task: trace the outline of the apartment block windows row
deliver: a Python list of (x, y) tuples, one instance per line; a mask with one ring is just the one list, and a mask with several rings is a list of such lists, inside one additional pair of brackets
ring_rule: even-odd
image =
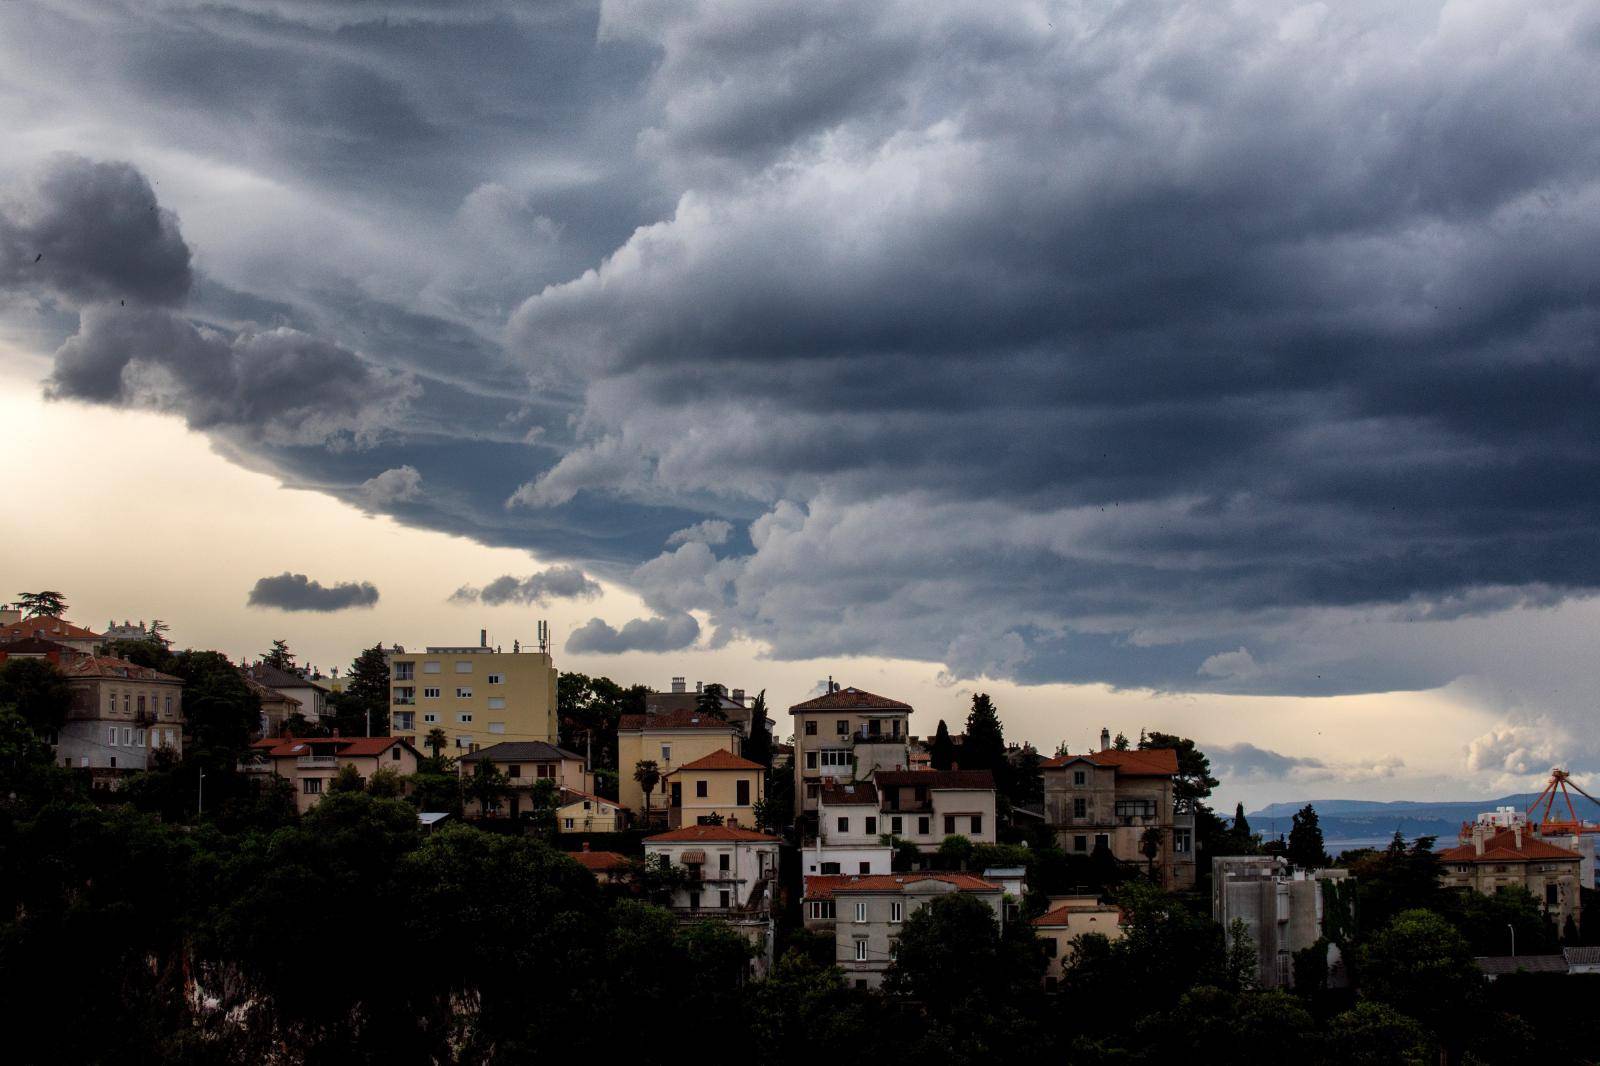
[[(944, 832), (946, 836), (957, 834), (957, 815), (945, 815), (944, 820)], [(977, 836), (983, 832), (983, 819), (981, 815), (970, 815), (970, 830), (972, 835)]]
[(463, 687), (458, 687), (456, 690), (456, 697), (460, 699), (468, 699), (472, 698), (473, 692), (471, 688)]
[(107, 744), (113, 746), (131, 746), (144, 747), (146, 740), (146, 731), (142, 728), (124, 727), (120, 728), (113, 726), (107, 728)]
[(431, 699), (437, 699), (441, 697), (441, 689), (436, 687), (426, 687), (423, 691), (424, 698)]

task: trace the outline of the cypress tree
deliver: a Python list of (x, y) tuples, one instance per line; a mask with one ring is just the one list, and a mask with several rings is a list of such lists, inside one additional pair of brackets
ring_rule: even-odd
[(936, 770), (949, 770), (954, 762), (954, 747), (945, 721), (941, 719), (938, 723), (934, 739), (930, 748), (930, 760), (932, 768)]

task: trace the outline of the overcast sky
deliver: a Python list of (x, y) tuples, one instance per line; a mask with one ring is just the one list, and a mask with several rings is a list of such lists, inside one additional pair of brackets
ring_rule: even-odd
[(1557, 762), (1600, 770), (1593, 729), (1600, 564), (1600, 123), (1600, 9), (1583, 2), (807, 2), (100, 2), (0, 3), (0, 381), (30, 490), (0, 516), (3, 588), (63, 587), (82, 616), (164, 613), (184, 641), (249, 652), (280, 635), (329, 665), (374, 639), (439, 644), (556, 621), (559, 663), (663, 686), (674, 673), (761, 688), (786, 707), (826, 674), (912, 700), (932, 727), (980, 687), (1000, 694), (1015, 737), (1085, 747), (1100, 726), (1187, 731), (1219, 754), (1231, 797), (1408, 796), (1521, 787)]

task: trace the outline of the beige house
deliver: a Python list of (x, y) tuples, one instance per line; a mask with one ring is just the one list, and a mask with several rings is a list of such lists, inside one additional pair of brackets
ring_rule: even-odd
[(256, 695), (260, 703), (260, 719), (257, 732), (260, 738), (273, 738), (283, 736), (286, 723), (296, 715), (303, 715), (300, 703), (292, 697), (262, 684), (253, 679), (247, 669), (241, 668), (240, 673), (247, 688)]
[(585, 792), (563, 789), (560, 794), (556, 825), (557, 831), (564, 833), (612, 833), (624, 831), (627, 826), (627, 811), (618, 802)]
[(24, 619), (17, 608), (0, 609), (0, 644), (30, 639), (49, 641), (67, 647), (80, 654), (92, 655), (105, 640), (104, 635), (54, 616), (39, 615)]
[[(507, 800), (508, 812), (513, 818), (529, 807), (528, 793), (542, 781), (550, 781), (557, 789), (587, 793), (593, 790), (592, 775), (586, 770), (584, 756), (542, 741), (523, 741), (496, 744), (461, 755), (459, 761), (462, 774), (474, 774), (482, 764), (490, 764), (507, 778), (510, 790)], [(469, 799), (467, 805), (470, 813), (477, 803)]]
[(1569, 918), (1575, 923), (1581, 922), (1581, 854), (1549, 844), (1524, 824), (1501, 830), (1479, 823), (1463, 828), (1463, 844), (1438, 853), (1442, 882), (1446, 887), (1472, 890), (1488, 896), (1507, 886), (1520, 886), (1529, 892), (1560, 930)]
[(665, 777), (668, 800), (668, 824), (670, 828), (717, 821), (749, 827), (756, 826), (755, 805), (764, 799), (764, 767), (726, 750), (719, 749), (680, 766)]
[[(1063, 851), (1087, 855), (1103, 844), (1117, 860), (1144, 868), (1152, 864), (1162, 885), (1169, 890), (1192, 889), (1196, 877), (1193, 814), (1176, 810), (1173, 785), (1178, 771), (1176, 752), (1170, 749), (1111, 750), (1108, 730), (1101, 731), (1105, 750), (1085, 755), (1063, 755), (1042, 761), (1041, 768), (1044, 784), (1046, 817)], [(1145, 850), (1154, 847), (1153, 859)]]
[(512, 652), (500, 652), (481, 637), (479, 646), (431, 646), (417, 654), (396, 646), (389, 653), (391, 680), (391, 732), (416, 735), (422, 743), (435, 727), (444, 731), (449, 749), (457, 754), (504, 742), (542, 741), (553, 744), (558, 738), (557, 703), (557, 673), (550, 653), (524, 650), (517, 644)]
[(1049, 896), (1046, 913), (1031, 921), (1035, 935), (1044, 944), (1048, 965), (1044, 980), (1046, 989), (1053, 992), (1058, 986), (1064, 964), (1070, 963), (1077, 940), (1087, 934), (1099, 934), (1110, 940), (1120, 939), (1123, 935), (1121, 909), (1092, 895)]
[(244, 768), (249, 771), (272, 774), (290, 781), (295, 794), (297, 808), (302, 814), (317, 805), (345, 766), (353, 766), (365, 781), (382, 768), (407, 778), (417, 772), (420, 755), (407, 739), (397, 737), (377, 738), (308, 737), (304, 738), (267, 738), (251, 744), (251, 760)]
[(877, 770), (871, 778), (879, 794), (881, 810), (876, 830), (917, 844), (926, 856), (935, 852), (947, 836), (963, 835), (976, 844), (996, 843), (996, 798), (993, 777), (989, 771)]
[(837, 965), (844, 971), (846, 980), (858, 988), (879, 988), (893, 958), (900, 930), (906, 918), (937, 897), (954, 892), (966, 892), (977, 896), (994, 909), (997, 927), (1002, 927), (1005, 919), (1002, 888), (969, 874), (928, 872), (856, 877), (831, 887)]
[(640, 813), (646, 810), (645, 794), (639, 782), (634, 779), (635, 768), (642, 761), (654, 761), (662, 781), (652, 795), (649, 807), (665, 816), (665, 786), (669, 775), (680, 767), (718, 751), (739, 754), (741, 742), (741, 728), (727, 721), (691, 710), (671, 711), (656, 715), (622, 715), (618, 727), (619, 799), (623, 806)]
[(326, 698), (329, 690), (325, 683), (297, 672), (281, 669), (263, 661), (240, 667), (247, 680), (252, 681), (294, 701), (298, 706), (298, 713), (312, 723), (317, 723), (327, 715)]
[(816, 813), (824, 786), (864, 780), (875, 770), (906, 770), (910, 768), (909, 727), (911, 705), (852, 687), (837, 687), (830, 682), (830, 692), (790, 707), (794, 736), (794, 765), (797, 813)]
[(181, 757), (184, 731), (183, 684), (180, 678), (110, 656), (68, 655), (57, 664), (72, 694), (65, 722), (56, 739), (56, 755), (62, 765), (89, 770), (95, 787), (116, 788), (121, 777), (148, 768), (150, 756), (162, 747)]

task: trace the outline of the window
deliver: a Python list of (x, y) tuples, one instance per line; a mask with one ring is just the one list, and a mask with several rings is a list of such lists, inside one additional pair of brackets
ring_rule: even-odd
[(981, 835), (983, 831), (983, 816), (975, 814), (971, 816), (971, 832), (973, 836)]
[(882, 732), (882, 721), (878, 719), (871, 719), (868, 724), (868, 734), (875, 736), (879, 736)]
[(131, 695), (127, 693), (123, 693), (123, 713), (131, 713)]
[(117, 703), (117, 695), (114, 691), (108, 693), (108, 713), (115, 715)]
[(821, 765), (826, 766), (834, 766), (843, 767), (851, 765), (850, 753), (848, 749), (826, 749), (820, 752)]
[(1185, 854), (1190, 852), (1192, 843), (1190, 829), (1174, 829), (1173, 849), (1176, 854)]
[(944, 832), (946, 836), (956, 834), (956, 823), (955, 816), (947, 814), (944, 818)]
[(1087, 817), (1087, 800), (1084, 798), (1075, 798), (1073, 801), (1073, 818), (1083, 818)]
[(424, 712), (423, 719), (425, 724), (433, 724), (438, 722), (438, 714), (431, 712)]
[(423, 664), (423, 672), (426, 674), (436, 674), (441, 672), (441, 663), (438, 661), (425, 661)]
[(146, 699), (145, 695), (141, 694), (137, 696), (136, 702), (137, 712), (141, 715), (145, 714), (146, 706)]
[(504, 709), (506, 705), (505, 697), (488, 697), (487, 704), (489, 709)]
[(169, 695), (164, 698), (164, 709), (163, 713), (165, 717), (170, 717), (172, 710), (172, 697)]
[(303, 785), (303, 793), (306, 795), (320, 795), (322, 791), (322, 778), (305, 778), (302, 783)]
[(746, 806), (750, 805), (751, 789), (749, 780), (740, 780), (736, 782), (736, 805), (742, 806)]
[(473, 663), (469, 660), (456, 660), (454, 664), (454, 671), (459, 674), (469, 674), (473, 672)]
[(835, 902), (831, 900), (818, 900), (810, 902), (810, 917), (815, 920), (830, 920), (835, 918)]
[(931, 834), (931, 830), (930, 819), (927, 815), (918, 817), (918, 835), (926, 836)]
[(586, 800), (583, 803), (583, 808), (586, 812), (592, 810), (593, 806), (592, 801)]
[(661, 755), (661, 762), (666, 763), (670, 763), (672, 754), (671, 746), (667, 744), (663, 744), (660, 749)]
[(1076, 770), (1073, 774), (1073, 784), (1077, 787), (1081, 787), (1085, 785), (1087, 776), (1086, 771), (1080, 770)]
[(855, 923), (865, 923), (867, 920), (867, 904), (863, 902), (857, 902), (855, 905)]
[(433, 699), (438, 699), (441, 695), (441, 689), (436, 687), (429, 687), (423, 689), (423, 694), (424, 698)]
[(415, 663), (407, 661), (394, 663), (394, 678), (397, 680), (412, 680), (414, 677)]
[(140, 728), (135, 730), (134, 745), (141, 747), (145, 746), (146, 738), (146, 734), (144, 729)]
[(858, 872), (863, 875), (867, 875), (871, 873), (870, 867), (871, 863), (868, 861), (863, 861), (858, 863)]
[(1088, 849), (1088, 839), (1086, 835), (1075, 835), (1073, 838), (1073, 850), (1077, 852), (1086, 852)]
[(725, 852), (719, 854), (719, 870), (723, 872), (728, 872), (731, 868), (731, 856)]
[(903, 820), (900, 816), (895, 816), (890, 818), (890, 830), (892, 834), (897, 835), (901, 834), (903, 830)]
[(877, 835), (877, 823), (878, 819), (875, 817), (865, 817), (865, 833), (869, 835)]
[[(864, 937), (858, 937), (854, 939), (856, 961), (867, 961), (868, 956), (867, 951), (868, 940)], [(864, 981), (861, 986), (864, 987)]]
[(836, 720), (836, 734), (841, 736), (850, 734), (849, 720)]
[(520, 764), (510, 764), (508, 767), (508, 778), (517, 779), (522, 777), (522, 768)]
[(471, 687), (457, 687), (456, 692), (456, 697), (459, 699), (471, 699), (473, 694)]
[(818, 798), (820, 789), (819, 783), (815, 782), (807, 782), (805, 788), (805, 794), (807, 799), (814, 800)]
[(458, 714), (458, 722), (462, 724), (467, 724), (473, 722), (473, 714), (470, 712), (463, 712)]
[(129, 747), (132, 743), (132, 731), (131, 727), (124, 727), (122, 730), (122, 744)]
[(536, 777), (540, 779), (546, 779), (554, 776), (553, 767), (547, 763), (540, 763), (535, 765)]
[(412, 686), (395, 686), (393, 690), (393, 703), (397, 705), (408, 705), (414, 703), (415, 697), (415, 688)]
[(898, 901), (891, 902), (890, 913), (890, 922), (897, 923), (903, 921), (903, 914), (904, 906), (902, 902)]
[(695, 783), (695, 792), (696, 798), (706, 798), (708, 795), (708, 782), (703, 779), (697, 779)]
[(1117, 800), (1114, 804), (1114, 814), (1119, 817), (1154, 817), (1156, 813), (1156, 805), (1154, 800), (1144, 799), (1131, 799), (1127, 800)]
[(408, 732), (413, 730), (415, 718), (414, 712), (398, 712), (393, 716), (394, 728), (402, 732)]
[(398, 745), (396, 745), (391, 748), (391, 761), (400, 761), (402, 757), (402, 748)]
[(574, 827), (574, 819), (569, 817), (564, 819), (564, 828), (571, 831)]
[(824, 875), (837, 875), (841, 873), (840, 864), (837, 862), (822, 862), (820, 865), (820, 872)]
[(108, 727), (107, 744), (115, 746), (117, 743), (117, 731), (116, 727)]
[(505, 734), (505, 722), (490, 722), (487, 730), (492, 734)]
[(722, 889), (719, 893), (719, 904), (722, 909), (727, 909), (730, 905), (730, 892)]
[(1048, 959), (1057, 957), (1059, 949), (1058, 941), (1053, 937), (1044, 937), (1045, 953)]
[(503, 683), (503, 678), (501, 674), (489, 674), (487, 677), (487, 683), (490, 685), (499, 685)]
[(1545, 887), (1545, 901), (1547, 905), (1557, 905), (1559, 901), (1558, 886), (1554, 883), (1547, 883)]
[(837, 820), (837, 828), (839, 833), (849, 833), (849, 818), (846, 816), (840, 816)]
[(816, 720), (806, 720), (804, 732), (806, 736), (813, 736), (817, 735), (817, 724)]

